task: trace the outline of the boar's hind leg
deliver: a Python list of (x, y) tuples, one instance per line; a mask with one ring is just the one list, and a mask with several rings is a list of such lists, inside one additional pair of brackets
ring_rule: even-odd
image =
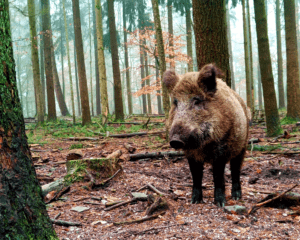
[(188, 158), (188, 160), (193, 181), (193, 186), (192, 199), (191, 203), (199, 203), (203, 202), (202, 187), (203, 168), (203, 162), (199, 161), (194, 161), (196, 160), (192, 158)]
[(222, 159), (218, 159), (220, 160), (215, 160), (213, 163), (213, 176), (215, 189), (214, 192), (215, 203), (220, 207), (224, 207), (225, 205), (226, 200), (225, 197), (225, 187), (224, 174), (225, 166), (226, 162)]
[(245, 150), (244, 148), (239, 155), (231, 160), (230, 163), (231, 170), (232, 186), (232, 190), (231, 195), (232, 193), (232, 199), (237, 200), (239, 200), (241, 197), (242, 196), (240, 178), (241, 166), (244, 158)]

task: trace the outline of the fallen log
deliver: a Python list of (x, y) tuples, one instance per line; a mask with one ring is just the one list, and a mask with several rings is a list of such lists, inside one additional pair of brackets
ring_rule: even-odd
[(134, 154), (129, 154), (129, 161), (136, 161), (140, 159), (149, 158), (163, 158), (165, 156), (171, 157), (180, 156), (184, 156), (184, 152), (180, 151), (168, 151), (166, 152), (150, 152)]
[(135, 133), (121, 134), (111, 134), (113, 135), (108, 134), (105, 136), (110, 137), (121, 138), (125, 138), (137, 136), (153, 135), (165, 134), (164, 133), (166, 132), (164, 131), (160, 131), (156, 132), (139, 132)]
[(61, 220), (51, 219), (51, 222), (54, 224), (62, 226), (82, 226), (82, 225), (81, 223), (71, 222), (63, 221)]
[(57, 191), (62, 189), (64, 185), (64, 179), (59, 179), (55, 181), (48, 184), (43, 185), (42, 188), (42, 195), (45, 196), (50, 192), (53, 191)]

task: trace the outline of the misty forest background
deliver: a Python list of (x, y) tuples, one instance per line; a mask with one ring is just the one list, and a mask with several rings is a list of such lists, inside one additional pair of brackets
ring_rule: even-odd
[[(151, 0), (117, 0), (113, 1), (85, 0), (79, 1), (80, 16), (74, 16), (74, 7), (71, 0), (19, 0), (9, 2), (12, 38), (16, 68), (17, 84), (23, 112), (25, 118), (38, 116), (38, 101), (43, 102), (43, 114), (48, 116), (48, 120), (54, 119), (58, 116), (74, 115), (79, 116), (88, 114), (92, 116), (114, 114), (118, 115), (121, 108), (123, 113), (115, 118), (124, 120), (124, 115), (135, 114), (161, 114), (165, 111), (161, 89), (159, 66), (159, 61)], [(253, 1), (242, 0), (240, 1), (228, 1), (226, 8), (228, 42), (231, 77), (231, 86), (242, 97), (253, 112), (264, 109), (263, 93), (259, 68), (257, 38)], [(198, 71), (192, 2), (188, 0), (162, 1), (159, 2), (160, 20), (164, 38), (164, 46), (167, 68), (174, 68), (177, 74), (183, 74), (188, 71)], [(276, 94), (277, 108), (287, 108), (287, 70), (285, 32), (284, 3), (278, 0), (267, 0), (265, 4), (267, 16), (270, 53)], [(75, 20), (80, 20), (83, 45), (83, 51), (88, 97), (84, 94), (80, 97), (80, 78), (83, 62), (77, 60), (74, 27)], [(53, 81), (55, 92), (55, 112), (49, 117), (49, 101), (53, 101), (53, 96), (47, 96), (48, 81)], [(300, 1), (296, 0), (295, 5), (297, 42), (300, 47), (299, 19), (300, 13)], [(111, 38), (113, 30), (108, 20), (113, 16), (115, 21), (117, 46), (112, 43)], [(39, 74), (34, 74), (32, 49), (37, 49)], [(113, 70), (113, 66), (115, 62), (119, 62), (120, 84)], [(36, 33), (30, 30), (29, 16), (36, 26)], [(85, 106), (80, 103), (80, 98), (84, 97)], [(114, 12), (112, 16), (110, 3), (112, 3)], [(83, 113), (82, 110), (87, 108), (91, 111)], [(105, 57), (101, 59), (101, 49)], [(35, 77), (41, 86), (34, 82)], [(47, 26), (47, 17), (51, 18)], [(107, 97), (105, 90), (107, 86)], [(113, 54), (117, 50), (117, 55)]]

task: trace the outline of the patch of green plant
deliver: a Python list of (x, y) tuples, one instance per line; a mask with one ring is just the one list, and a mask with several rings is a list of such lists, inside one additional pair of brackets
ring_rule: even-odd
[(86, 164), (79, 164), (81, 165), (73, 166), (77, 168), (76, 169), (72, 174), (67, 174), (64, 178), (64, 183), (67, 185), (69, 185), (75, 182), (79, 182), (83, 180), (84, 178), (85, 173), (87, 166)]
[(257, 151), (271, 151), (282, 148), (281, 144), (275, 145), (258, 145), (254, 144), (253, 147), (249, 144), (248, 146), (248, 150)]
[(83, 148), (83, 144), (81, 143), (77, 144), (73, 144), (68, 148), (71, 149), (79, 149)]
[(126, 130), (126, 126), (124, 124), (115, 129), (115, 131), (119, 133), (125, 130)]
[(143, 127), (142, 125), (131, 125), (130, 130), (131, 133), (139, 132)]
[(300, 120), (298, 119), (297, 119), (289, 117), (285, 117), (281, 120), (281, 124), (283, 125), (290, 124), (294, 124), (298, 122)]

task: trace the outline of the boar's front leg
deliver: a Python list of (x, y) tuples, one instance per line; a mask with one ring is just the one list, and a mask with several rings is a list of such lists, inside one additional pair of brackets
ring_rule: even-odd
[(192, 199), (191, 203), (201, 203), (203, 202), (202, 187), (203, 169), (203, 162), (201, 161), (197, 161), (193, 158), (188, 158), (189, 165), (192, 176), (193, 182), (193, 186)]
[(244, 157), (245, 153), (245, 149), (243, 149), (241, 153), (230, 161), (231, 174), (232, 182), (232, 189), (231, 196), (232, 194), (232, 199), (237, 200), (239, 200), (241, 197), (242, 196), (240, 178), (241, 167)]
[(226, 200), (225, 197), (225, 188), (224, 173), (226, 161), (225, 163), (224, 159), (213, 160), (213, 170), (214, 188), (215, 186), (214, 193), (215, 203), (220, 207), (224, 207), (225, 205)]

